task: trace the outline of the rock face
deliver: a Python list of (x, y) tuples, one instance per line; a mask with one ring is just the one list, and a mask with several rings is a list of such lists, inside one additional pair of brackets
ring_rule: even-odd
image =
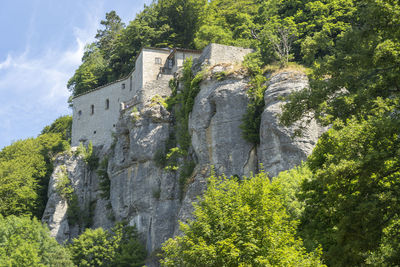
[(323, 129), (313, 121), (301, 138), (293, 139), (294, 129), (280, 126), (277, 117), (281, 110), (281, 103), (280, 97), (308, 86), (307, 75), (292, 71), (282, 72), (272, 77), (265, 94), (265, 109), (262, 115), (262, 123), (260, 131), (260, 145), (256, 147), (243, 139), (240, 127), (248, 102), (248, 79), (239, 73), (230, 75), (222, 80), (214, 78), (213, 73), (230, 71), (232, 65), (217, 65), (210, 70), (211, 74), (200, 85), (200, 91), (196, 97), (192, 112), (189, 118), (189, 128), (192, 144), (189, 155), (197, 163), (193, 173), (189, 178), (185, 188), (181, 188), (179, 172), (168, 171), (158, 165), (155, 160), (158, 151), (164, 147), (173, 129), (173, 116), (160, 104), (150, 100), (143, 105), (133, 106), (121, 112), (114, 136), (114, 143), (110, 150), (97, 152), (100, 158), (108, 157), (107, 173), (110, 178), (110, 191), (109, 200), (100, 197), (99, 178), (95, 171), (90, 172), (81, 157), (64, 155), (58, 157), (53, 175), (50, 182), (49, 199), (43, 220), (49, 224), (52, 234), (61, 242), (78, 234), (82, 227), (71, 226), (66, 215), (68, 204), (58, 195), (55, 185), (61, 171), (60, 166), (65, 165), (79, 201), (81, 209), (91, 214), (91, 227), (110, 227), (117, 221), (125, 220), (136, 226), (149, 253), (156, 251), (164, 241), (178, 233), (178, 220), (185, 221), (191, 218), (192, 204), (202, 194), (206, 187), (206, 179), (212, 164), (217, 174), (245, 176), (257, 171), (261, 162), (265, 170), (272, 176), (297, 165), (309, 155)]
[(176, 221), (177, 208), (180, 204), (175, 173), (166, 171), (155, 164), (154, 158), (158, 149), (162, 148), (169, 135), (170, 121), (170, 115), (162, 105), (150, 103), (137, 113), (127, 112), (123, 114), (117, 126), (115, 150), (110, 160), (109, 170), (111, 179), (110, 199), (116, 221), (127, 220), (131, 225), (135, 225), (144, 238), (148, 252), (152, 252), (157, 248), (173, 234)]
[(258, 162), (263, 165), (264, 169), (268, 172), (271, 177), (276, 176), (279, 172), (290, 169), (306, 160), (308, 155), (311, 153), (319, 137), (325, 131), (313, 120), (307, 125), (300, 137), (294, 137), (296, 127), (305, 122), (299, 122), (291, 127), (284, 127), (279, 124), (278, 115), (282, 112), (281, 107), (284, 103), (281, 98), (291, 93), (308, 87), (308, 78), (304, 73), (296, 71), (284, 71), (271, 77), (269, 84), (264, 96), (265, 108), (262, 117), (260, 132), (260, 144), (258, 150)]

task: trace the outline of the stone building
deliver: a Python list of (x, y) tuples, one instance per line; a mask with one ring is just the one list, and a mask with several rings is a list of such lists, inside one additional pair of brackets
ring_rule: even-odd
[(112, 134), (120, 115), (120, 111), (126, 108), (130, 108), (134, 105), (141, 104), (152, 98), (155, 94), (165, 97), (170, 94), (170, 90), (168, 86), (168, 82), (182, 65), (186, 58), (192, 57), (195, 61), (201, 57), (199, 61), (207, 64), (211, 64), (240, 62), (252, 50), (242, 48), (215, 44), (211, 44), (202, 51), (197, 50), (161, 48), (143, 48), (140, 52), (136, 60), (134, 69), (125, 77), (121, 79), (76, 96), (73, 99), (72, 146), (78, 146), (80, 142), (84, 143), (92, 141), (93, 145), (98, 146), (102, 145), (106, 147), (110, 146), (112, 142)]

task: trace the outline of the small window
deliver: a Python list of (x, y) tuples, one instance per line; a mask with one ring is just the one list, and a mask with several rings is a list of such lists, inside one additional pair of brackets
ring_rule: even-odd
[(82, 111), (80, 109), (78, 112), (78, 113), (79, 118), (82, 114)]
[(95, 134), (98, 132), (94, 131), (94, 135)]
[(95, 114), (94, 113), (94, 105), (91, 105), (91, 115)]
[(123, 88), (121, 89), (125, 89), (125, 83), (122, 83), (121, 87)]
[(113, 128), (114, 127), (117, 125), (113, 124)]
[(169, 59), (168, 62), (168, 68), (171, 69), (172, 69), (174, 61), (172, 60), (174, 59)]
[(132, 91), (132, 76), (130, 76), (130, 91)]
[(162, 59), (158, 57), (156, 57), (155, 60), (155, 64), (161, 65), (162, 63)]
[(105, 108), (107, 111), (109, 108), (109, 99), (106, 99)]

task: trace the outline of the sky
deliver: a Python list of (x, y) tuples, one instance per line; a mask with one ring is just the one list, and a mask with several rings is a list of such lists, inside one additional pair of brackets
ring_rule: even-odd
[(105, 18), (105, 14), (114, 9), (125, 24), (134, 19), (135, 15), (143, 9), (144, 4), (150, 5), (151, 0), (69, 0), (65, 1), (47, 0), (0, 0), (0, 145), (0, 149), (18, 140), (37, 136), (45, 126), (50, 124), (57, 118), (63, 115), (71, 114), (72, 110), (68, 106), (67, 101), (70, 94), (66, 86), (69, 79), (80, 64), (85, 44), (93, 42), (97, 29), (101, 28), (100, 21)]

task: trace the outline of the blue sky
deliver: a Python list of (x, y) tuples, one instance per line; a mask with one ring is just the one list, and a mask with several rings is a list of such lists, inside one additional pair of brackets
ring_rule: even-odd
[(105, 13), (114, 9), (126, 24), (135, 17), (136, 13), (143, 9), (144, 4), (150, 5), (151, 0), (70, 0), (66, 1), (44, 0), (17, 0), (9, 1), (5, 0), (0, 3), (0, 32), (1, 36), (0, 45), (0, 149), (16, 140), (32, 137), (36, 137), (44, 126), (48, 125), (60, 116), (71, 113), (67, 103), (69, 93), (66, 87), (67, 82), (81, 62), (84, 45), (93, 41), (101, 20), (105, 18)]

